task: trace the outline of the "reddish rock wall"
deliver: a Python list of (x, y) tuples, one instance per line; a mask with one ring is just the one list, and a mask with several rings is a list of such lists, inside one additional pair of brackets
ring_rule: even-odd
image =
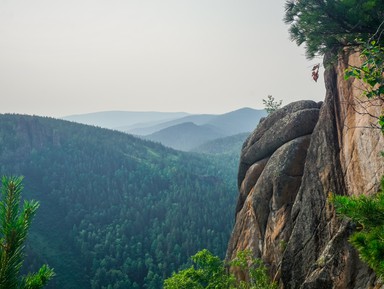
[(358, 54), (343, 52), (334, 65), (329, 65), (325, 72), (326, 94), (325, 101), (321, 106), (311, 101), (303, 101), (290, 104), (280, 110), (273, 113), (261, 122), (243, 146), (240, 162), (238, 179), (240, 192), (236, 213), (236, 223), (228, 246), (227, 259), (232, 259), (238, 250), (251, 249), (256, 257), (262, 258), (271, 268), (271, 274), (280, 284), (281, 288), (372, 288), (376, 278), (367, 267), (361, 263), (355, 251), (349, 244), (347, 240), (353, 229), (352, 225), (336, 218), (333, 208), (327, 201), (327, 197), (330, 192), (345, 195), (372, 194), (378, 190), (381, 177), (384, 173), (383, 161), (380, 154), (383, 149), (384, 140), (380, 131), (371, 127), (378, 122), (373, 116), (379, 116), (383, 106), (365, 100), (361, 95), (361, 84), (357, 81), (344, 81), (344, 70), (349, 65), (358, 65), (360, 60)]

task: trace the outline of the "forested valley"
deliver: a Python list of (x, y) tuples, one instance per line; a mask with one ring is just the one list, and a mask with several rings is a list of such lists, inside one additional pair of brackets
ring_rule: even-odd
[(29, 235), (26, 252), (25, 272), (33, 270), (45, 262), (55, 269), (56, 276), (46, 288), (78, 289), (162, 288), (163, 280), (174, 272), (186, 267), (190, 261), (189, 257), (204, 248), (223, 258), (233, 224), (236, 195), (237, 154), (214, 155), (179, 152), (155, 143), (139, 139), (120, 132), (53, 119), (33, 116), (4, 114), (0, 116), (0, 175), (24, 176), (24, 198), (38, 200), (40, 205)]

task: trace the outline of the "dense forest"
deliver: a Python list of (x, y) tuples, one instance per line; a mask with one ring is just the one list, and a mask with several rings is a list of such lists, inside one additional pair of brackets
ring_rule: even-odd
[(28, 199), (35, 198), (41, 205), (31, 229), (27, 249), (25, 271), (35, 270), (43, 262), (55, 268), (56, 275), (47, 288), (90, 288), (94, 289), (105, 288), (160, 288), (164, 279), (169, 277), (171, 273), (187, 266), (191, 255), (204, 248), (223, 258), (232, 226), (236, 193), (235, 176), (238, 164), (228, 165), (228, 156), (222, 158), (218, 155), (203, 155), (179, 152), (120, 132), (48, 118), (6, 114), (0, 116), (0, 175), (24, 175), (24, 197)]

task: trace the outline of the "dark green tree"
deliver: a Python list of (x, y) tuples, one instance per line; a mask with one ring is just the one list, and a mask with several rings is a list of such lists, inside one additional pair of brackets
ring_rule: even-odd
[(321, 55), (328, 51), (332, 51), (347, 46), (354, 46), (360, 44), (355, 40), (358, 38), (366, 41), (375, 34), (384, 18), (384, 1), (380, 0), (287, 0), (285, 7), (285, 16), (284, 21), (291, 26), (289, 30), (292, 41), (293, 39), (299, 46), (305, 43), (307, 57), (311, 59), (317, 55)]
[(205, 249), (192, 256), (192, 260), (194, 264), (190, 267), (174, 274), (164, 282), (164, 289), (250, 289), (276, 289), (278, 285), (274, 282), (271, 282), (266, 267), (261, 260), (253, 258), (250, 251), (240, 251), (237, 255), (235, 259), (228, 264), (229, 266), (233, 266), (242, 271), (248, 277), (249, 281), (237, 281), (234, 275), (228, 272), (226, 265), (219, 257), (215, 256), (207, 250)]
[(379, 276), (384, 277), (384, 195), (383, 191), (384, 187), (384, 182), (382, 179), (382, 190), (374, 196), (370, 197), (364, 195), (356, 197), (342, 196), (333, 196), (332, 194), (330, 199), (333, 203), (338, 214), (344, 217), (350, 218), (356, 225), (356, 231), (351, 235), (349, 239), (351, 243), (357, 250), (361, 259), (367, 263), (375, 272)]
[(3, 177), (0, 204), (0, 289), (38, 289), (43, 287), (54, 275), (53, 270), (44, 264), (37, 273), (21, 276), (20, 273), (24, 258), (24, 243), (33, 218), (39, 206), (38, 202), (34, 201), (25, 201), (21, 211), (19, 207), (21, 199), (21, 192), (23, 188), (22, 183), (22, 178), (10, 177)]
[(215, 256), (207, 250), (205, 249), (192, 256), (192, 258), (194, 265), (177, 273), (175, 273), (169, 278), (164, 281), (164, 289), (182, 289), (219, 288), (225, 289), (226, 288), (234, 288), (235, 280), (233, 276), (226, 274), (224, 263), (219, 257)]

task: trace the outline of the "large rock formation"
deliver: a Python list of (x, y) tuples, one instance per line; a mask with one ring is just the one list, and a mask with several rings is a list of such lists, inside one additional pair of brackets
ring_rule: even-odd
[[(364, 101), (358, 81), (344, 81), (344, 71), (348, 65), (360, 65), (358, 54), (345, 51), (333, 65), (328, 65), (325, 75), (327, 93), (323, 105), (308, 100), (293, 103), (273, 113), (261, 122), (244, 144), (241, 155), (238, 178), (240, 192), (236, 212), (236, 223), (228, 246), (227, 259), (232, 259), (238, 250), (251, 249), (256, 257), (262, 258), (271, 269), (271, 274), (283, 288), (372, 288), (375, 282), (375, 276), (359, 259), (356, 253), (347, 240), (353, 229), (351, 224), (336, 218), (332, 205), (327, 202), (328, 193), (347, 195), (372, 194), (378, 190), (381, 177), (384, 173), (383, 161), (380, 153), (384, 146), (384, 139), (379, 130), (371, 127), (378, 121), (373, 116), (380, 115), (382, 106)], [(248, 276), (237, 276), (242, 279)]]

